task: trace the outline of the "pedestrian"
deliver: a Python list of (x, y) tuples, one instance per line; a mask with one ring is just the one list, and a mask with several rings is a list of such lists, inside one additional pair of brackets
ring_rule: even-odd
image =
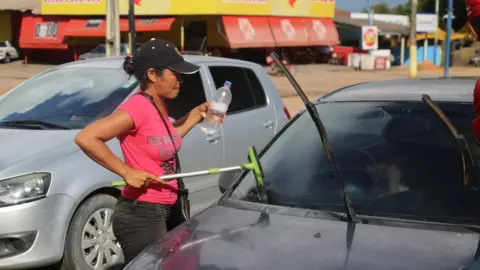
[[(183, 75), (195, 74), (201, 67), (185, 61), (174, 44), (164, 40), (154, 39), (141, 45), (132, 56), (126, 56), (123, 67), (128, 74), (135, 76), (141, 88), (110, 115), (87, 126), (77, 136), (74, 140), (91, 159), (124, 179), (127, 184), (122, 190), (113, 214), (113, 232), (122, 247), (126, 265), (144, 249), (154, 241), (164, 236), (167, 232), (167, 224), (172, 213), (172, 206), (177, 202), (179, 181), (161, 182), (157, 176), (176, 173), (179, 166), (177, 152), (181, 149), (183, 137), (206, 116), (209, 104), (203, 103), (191, 110), (187, 115), (173, 123), (169, 119), (164, 100), (176, 98), (179, 93)], [(125, 162), (113, 154), (105, 143), (115, 137), (119, 139)], [(218, 120), (223, 122), (224, 117)]]

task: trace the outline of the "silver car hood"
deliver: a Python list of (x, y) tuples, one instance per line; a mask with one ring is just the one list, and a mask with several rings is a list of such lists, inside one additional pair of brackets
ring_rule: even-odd
[(66, 156), (81, 149), (74, 143), (74, 139), (79, 130), (34, 130), (11, 128), (1, 128), (0, 130), (0, 162), (0, 179), (4, 177), (40, 170), (46, 165), (50, 164), (57, 161)]

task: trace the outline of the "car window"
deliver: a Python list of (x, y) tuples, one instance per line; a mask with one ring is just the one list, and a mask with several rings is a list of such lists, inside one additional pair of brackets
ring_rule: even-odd
[[(324, 103), (317, 106), (327, 131), (340, 174), (336, 174), (333, 166), (328, 161), (319, 136), (312, 121), (307, 113), (300, 116), (269, 148), (260, 159), (265, 175), (265, 180), (271, 204), (302, 208), (340, 212), (344, 211), (343, 200), (339, 179), (343, 180), (346, 185), (353, 207), (358, 214), (404, 218), (417, 220), (456, 221), (479, 223), (474, 205), (480, 205), (480, 194), (476, 191), (462, 188), (462, 172), (460, 156), (454, 140), (448, 129), (434, 112), (424, 103), (340, 102), (338, 103)], [(247, 173), (231, 194), (231, 199), (255, 201), (255, 181), (251, 173)]]
[(6, 42), (0, 42), (0, 47), (7, 47), (7, 46)]
[(180, 87), (180, 91), (177, 98), (165, 101), (166, 103), (169, 116), (177, 120), (184, 116), (194, 108), (202, 103), (206, 102), (206, 98), (204, 89), (204, 85), (201, 76), (200, 72), (196, 72), (198, 73), (183, 76), (183, 82)]
[(0, 99), (0, 121), (11, 120), (38, 120), (51, 122), (72, 128), (82, 128), (92, 122), (113, 112), (124, 99), (137, 87), (138, 83), (135, 78), (127, 75), (122, 69), (94, 68), (64, 68), (62, 69), (53, 69), (45, 73), (41, 74), (22, 84)]
[(261, 83), (252, 69), (246, 68), (227, 66), (211, 66), (209, 69), (213, 79), (216, 89), (217, 89), (223, 86), (225, 81), (229, 81), (232, 82), (231, 90), (232, 94), (232, 100), (228, 110), (228, 114), (249, 110), (265, 106), (266, 104), (266, 98), (264, 90), (262, 87)]

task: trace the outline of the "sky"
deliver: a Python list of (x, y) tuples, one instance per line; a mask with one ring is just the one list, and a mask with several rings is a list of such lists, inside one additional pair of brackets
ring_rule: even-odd
[[(368, 4), (368, 0), (336, 0), (336, 8), (344, 9), (349, 11), (356, 12), (360, 12), (362, 8), (366, 8)], [(394, 5), (402, 4), (408, 2), (408, 0), (383, 0), (383, 2), (387, 3), (391, 6), (396, 6)], [(370, 1), (372, 5), (378, 3), (378, 0), (370, 0)]]

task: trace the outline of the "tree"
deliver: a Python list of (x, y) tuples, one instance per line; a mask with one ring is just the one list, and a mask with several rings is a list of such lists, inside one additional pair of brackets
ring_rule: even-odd
[[(404, 4), (400, 4), (396, 6), (395, 6), (390, 10), (392, 10), (391, 14), (403, 15), (411, 17), (411, 0)], [(432, 2), (431, 0), (418, 0), (418, 3), (417, 10), (420, 12), (425, 9), (430, 2)], [(435, 6), (435, 0), (433, 0), (433, 3)]]
[[(391, 14), (391, 11), (389, 5), (385, 3), (382, 2), (371, 6), (372, 11), (376, 14)], [(368, 9), (365, 8), (361, 11), (364, 13), (368, 13)]]

